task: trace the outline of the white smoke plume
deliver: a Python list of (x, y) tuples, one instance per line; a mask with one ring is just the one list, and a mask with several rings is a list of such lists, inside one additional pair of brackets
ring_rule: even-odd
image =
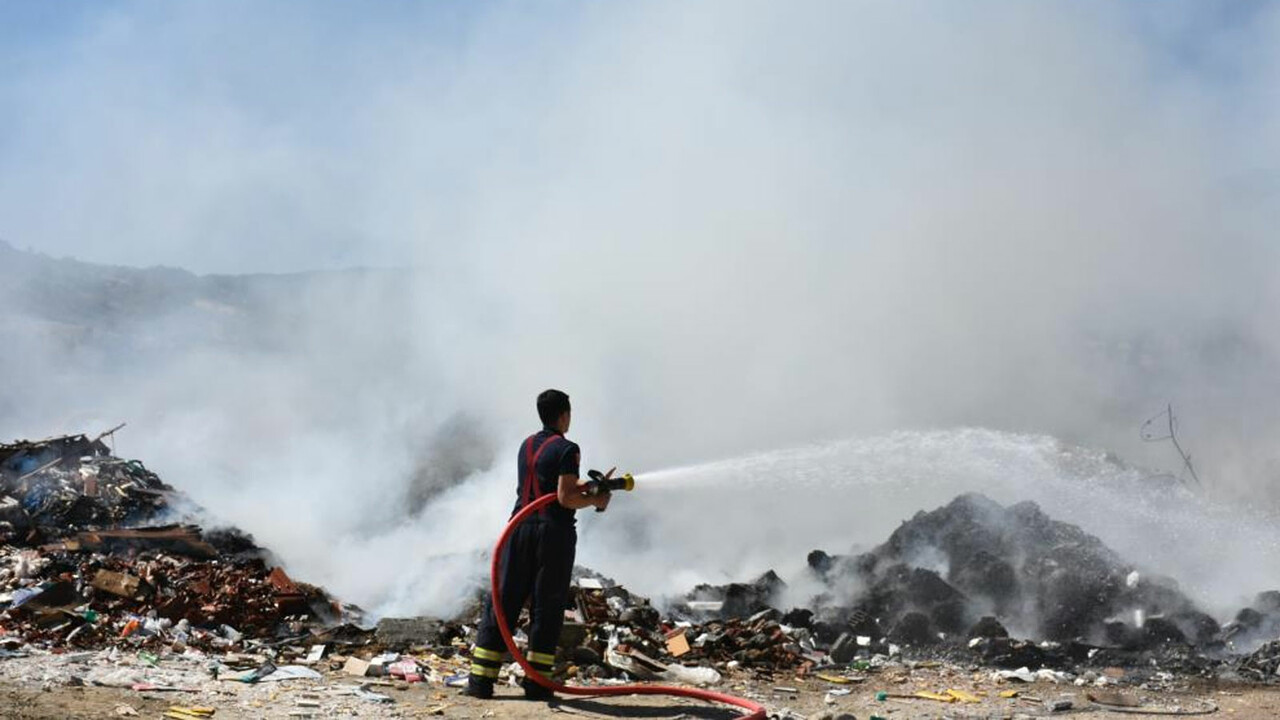
[[(1213, 502), (1274, 507), (1280, 404), (1275, 222), (1280, 9), (1266, 4), (1134, 3), (678, 3), (355, 7), (340, 3), (124, 3), (4, 7), (0, 17), (0, 236), (17, 247), (113, 265), (181, 267), (201, 274), (327, 272), (243, 281), (154, 270), (110, 287), (170, 287), (158, 297), (105, 292), (82, 302), (132, 319), (114, 328), (41, 310), (99, 285), (68, 270), (41, 296), (12, 265), (5, 277), (0, 436), (40, 435), (129, 421), (120, 452), (140, 457), (212, 510), (254, 533), (301, 575), (386, 612), (442, 611), (453, 603), (471, 552), (488, 544), (510, 506), (516, 441), (536, 427), (532, 397), (550, 385), (570, 392), (587, 465), (646, 471), (820, 441), (959, 426), (983, 426), (1115, 451), (1134, 463), (1178, 470), (1170, 448), (1139, 441), (1139, 423), (1172, 401)], [(581, 559), (645, 591), (669, 591), (672, 578), (753, 572), (841, 539), (839, 508), (783, 466), (750, 488), (619, 498), (614, 516), (585, 518)], [(879, 541), (870, 531), (1004, 476), (994, 468), (916, 495), (857, 493), (868, 534), (848, 531), (846, 543)], [(1064, 503), (1061, 511), (1125, 550), (1126, 521)], [(1175, 576), (1195, 563), (1167, 546), (1149, 560)], [(434, 500), (421, 517), (405, 513), (407, 492), (426, 483)], [(438, 440), (468, 422), (466, 449), (452, 456)], [(901, 474), (947, 467), (946, 456), (925, 464), (889, 459)], [(443, 449), (444, 475), (422, 474), (425, 450)], [(628, 554), (630, 538), (646, 531), (652, 551)], [(960, 465), (985, 455), (982, 444), (956, 450)], [(729, 543), (731, 524), (753, 529)]]

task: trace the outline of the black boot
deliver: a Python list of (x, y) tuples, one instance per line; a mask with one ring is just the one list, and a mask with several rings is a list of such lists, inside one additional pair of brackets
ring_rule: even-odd
[(494, 694), (494, 680), (482, 677), (473, 674), (469, 676), (467, 686), (463, 689), (461, 694), (481, 699), (491, 699)]
[(525, 677), (522, 681), (522, 685), (526, 699), (541, 702), (549, 702), (555, 700), (555, 694), (550, 690)]

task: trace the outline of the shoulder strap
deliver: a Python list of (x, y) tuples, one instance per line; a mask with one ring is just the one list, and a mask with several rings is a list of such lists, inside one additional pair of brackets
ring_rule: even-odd
[(561, 436), (554, 434), (544, 440), (538, 447), (536, 451), (532, 448), (535, 436), (531, 436), (526, 444), (526, 456), (527, 462), (525, 483), (522, 494), (522, 506), (527, 505), (537, 499), (541, 494), (538, 487), (537, 462), (544, 450), (555, 440)]

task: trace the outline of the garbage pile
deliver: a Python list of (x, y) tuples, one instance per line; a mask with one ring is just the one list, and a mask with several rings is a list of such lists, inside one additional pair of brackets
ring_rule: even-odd
[[(1150, 667), (1157, 655), (1163, 668), (1207, 674), (1217, 662), (1229, 662), (1242, 678), (1280, 679), (1280, 652), (1280, 633), (1280, 592), (1264, 592), (1224, 627), (1194, 606), (1172, 580), (1145, 575), (1083, 529), (1051, 519), (1032, 502), (1006, 507), (975, 493), (905, 521), (881, 546), (857, 556), (810, 552), (805, 572), (823, 589), (802, 608), (778, 608), (788, 584), (772, 570), (749, 582), (699, 586), (659, 608), (597, 573), (578, 568), (555, 671), (560, 678), (602, 682), (655, 679), (701, 685), (715, 684), (725, 672), (742, 671), (765, 677), (840, 669), (861, 671), (885, 662), (955, 659), (1023, 672), (1056, 666)], [(296, 667), (324, 667), (350, 675), (437, 679), (457, 683), (480, 604), (464, 614), (467, 624), (426, 618), (383, 619), (375, 630), (358, 627), (362, 612), (288, 576), (250, 536), (233, 529), (206, 530), (189, 523), (196, 506), (140, 463), (116, 458), (100, 437), (73, 436), (0, 445), (0, 658), (18, 648), (117, 648), (164, 655), (218, 651), (226, 668), (258, 679)]]
[(809, 569), (826, 583), (827, 592), (813, 600), (820, 617), (844, 621), (856, 614), (863, 618), (859, 632), (904, 643), (926, 644), (945, 639), (1008, 636), (1007, 628), (1016, 628), (1019, 634), (1041, 640), (1143, 649), (1168, 644), (1211, 644), (1219, 641), (1220, 629), (1215, 619), (1198, 610), (1170, 579), (1145, 575), (1080, 527), (1049, 518), (1034, 502), (1023, 502), (1006, 508), (980, 494), (965, 494), (933, 512), (921, 512), (903, 524), (879, 547), (858, 556), (832, 556), (816, 550), (808, 558)]
[(1241, 660), (1238, 666), (1237, 671), (1241, 676), (1255, 681), (1270, 682), (1280, 681), (1280, 639), (1265, 644)]
[(1249, 648), (1280, 638), (1280, 591), (1272, 591), (1260, 592), (1251, 605), (1240, 610), (1231, 621), (1222, 628), (1222, 638), (1233, 646)]
[(174, 491), (138, 461), (115, 458), (102, 440), (109, 432), (92, 439), (84, 435), (71, 435), (39, 441), (22, 441), (0, 446), (0, 541), (28, 545), (91, 528), (137, 526), (145, 523), (165, 510)]
[(360, 609), (338, 603), (318, 588), (292, 580), (248, 535), (227, 527), (208, 532), (195, 525), (161, 524), (180, 508), (199, 509), (138, 461), (115, 458), (100, 437), (70, 436), (0, 445), (0, 636), (48, 648), (110, 646), (225, 649), (240, 647), (247, 639), (271, 641), (358, 618)]
[[(1263, 592), (1226, 627), (1199, 609), (1170, 579), (1143, 574), (1095, 537), (1076, 526), (1049, 518), (1036, 504), (1028, 502), (1005, 507), (979, 494), (967, 494), (932, 512), (922, 512), (902, 524), (883, 545), (857, 556), (835, 556), (816, 550), (809, 554), (807, 571), (825, 588), (804, 607), (783, 612), (775, 606), (788, 584), (772, 570), (750, 582), (700, 586), (666, 604), (665, 616), (624, 590), (594, 576), (577, 594), (577, 614), (587, 627), (567, 643), (578, 672), (593, 677), (660, 673), (664, 663), (692, 663), (720, 670), (742, 668), (762, 674), (849, 665), (897, 655), (974, 662), (999, 668), (1150, 667), (1208, 676), (1266, 639), (1280, 638), (1280, 592)], [(1279, 643), (1241, 667), (1265, 674), (1280, 666)]]
[(798, 640), (808, 636), (785, 625), (781, 613), (768, 607), (749, 617), (720, 618), (697, 622), (663, 617), (648, 599), (631, 593), (610, 580), (579, 568), (573, 587), (573, 620), (567, 622), (561, 637), (556, 673), (565, 678), (592, 679), (665, 680), (700, 685), (718, 684), (724, 671), (739, 669), (763, 674), (792, 670), (810, 661)]

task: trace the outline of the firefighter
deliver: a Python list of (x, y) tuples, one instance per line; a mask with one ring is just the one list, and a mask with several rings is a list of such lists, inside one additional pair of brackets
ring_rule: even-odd
[[(530, 603), (531, 624), (527, 660), (546, 677), (550, 677), (567, 602), (576, 548), (575, 510), (592, 507), (602, 512), (609, 504), (610, 494), (587, 495), (579, 478), (580, 447), (565, 437), (571, 422), (569, 395), (551, 388), (537, 396), (537, 409), (544, 428), (521, 443), (517, 459), (518, 473), (517, 497), (512, 516), (541, 495), (555, 493), (558, 499), (516, 528), (504, 551), (500, 566), (500, 591), (505, 616), (514, 623), (527, 599)], [(496, 623), (491, 599), (487, 597), (472, 657), (469, 679), (465, 694), (480, 698), (491, 698), (505, 647)], [(526, 699), (551, 700), (555, 695), (527, 678), (522, 682)]]

